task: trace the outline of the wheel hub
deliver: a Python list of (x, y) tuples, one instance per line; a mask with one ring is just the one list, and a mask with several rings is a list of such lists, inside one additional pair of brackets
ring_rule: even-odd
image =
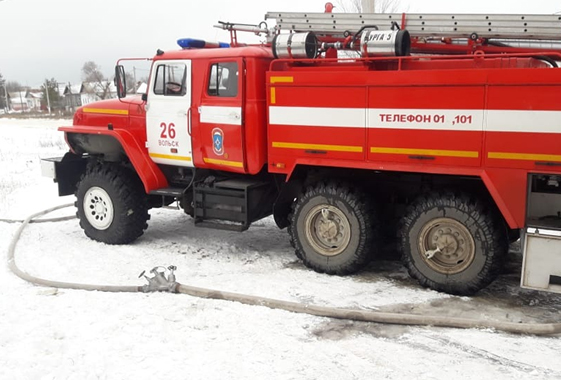
[(422, 229), (419, 236), (419, 249), (421, 256), (428, 266), (440, 273), (447, 274), (453, 274), (461, 272), (468, 268), (474, 260), (475, 254), (475, 245), (474, 240), (466, 226), (459, 222), (450, 218), (437, 218), (425, 224)]
[(334, 256), (344, 251), (350, 242), (350, 225), (348, 219), (341, 210), (336, 207), (329, 205), (318, 205), (309, 212), (305, 220), (307, 239), (315, 250), (319, 253), (326, 256)]
[(83, 203), (84, 213), (87, 220), (93, 227), (99, 230), (105, 230), (111, 225), (114, 215), (114, 210), (112, 200), (106, 191), (99, 187), (92, 187), (86, 192)]
[(446, 255), (456, 255), (458, 252), (458, 250), (462, 250), (462, 248), (459, 248), (459, 243), (455, 235), (451, 234), (445, 234), (440, 237), (436, 236), (437, 240), (436, 241), (438, 248), (440, 248), (441, 252)]
[(107, 209), (101, 200), (96, 200), (95, 204), (94, 211), (97, 215), (105, 215), (106, 213), (106, 209)]
[(320, 237), (326, 240), (336, 238), (339, 233), (339, 229), (337, 224), (331, 220), (325, 221), (326, 220), (321, 220), (319, 221), (318, 232)]

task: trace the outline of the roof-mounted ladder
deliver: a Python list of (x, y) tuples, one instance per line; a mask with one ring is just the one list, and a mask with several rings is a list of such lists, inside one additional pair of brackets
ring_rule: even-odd
[(394, 13), (384, 14), (362, 13), (300, 13), (268, 12), (265, 16), (266, 20), (275, 20), (274, 33), (289, 32), (313, 32), (319, 36), (328, 36), (337, 39), (356, 32), (366, 27), (375, 27), (381, 30), (393, 29), (394, 24), (408, 31), (412, 40), (411, 51), (415, 53), (434, 54), (471, 54), (477, 51), (492, 53), (506, 53), (561, 52), (561, 15), (501, 14), (406, 14)]
[(346, 31), (356, 31), (365, 26), (376, 26), (381, 29), (390, 29), (395, 21), (403, 29), (407, 29), (412, 37), (468, 38), (474, 33), (483, 38), (516, 39), (549, 40), (561, 40), (561, 15), (540, 15), (464, 14), (401, 14), (397, 13), (385, 14), (345, 13), (300, 13), (268, 12), (265, 16), (266, 20), (276, 19), (276, 30), (283, 31), (305, 32), (312, 31), (318, 34), (342, 34)]

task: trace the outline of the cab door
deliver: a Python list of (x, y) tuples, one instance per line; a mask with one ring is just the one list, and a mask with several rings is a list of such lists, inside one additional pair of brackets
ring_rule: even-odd
[(243, 107), (243, 59), (232, 60), (210, 61), (209, 76), (199, 109), (200, 117), (199, 127), (202, 145), (202, 151), (204, 166), (208, 168), (245, 173), (246, 167), (244, 147), (245, 131)]
[(147, 137), (147, 146), (149, 155), (155, 163), (178, 166), (193, 167), (191, 132), (190, 128), (191, 124), (191, 60), (179, 60), (177, 61), (156, 61), (153, 66), (149, 94), (146, 107)]

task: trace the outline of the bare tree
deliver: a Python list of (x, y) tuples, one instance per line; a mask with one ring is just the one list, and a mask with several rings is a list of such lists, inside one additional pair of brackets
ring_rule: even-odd
[(400, 0), (339, 0), (337, 3), (338, 7), (347, 13), (392, 13), (397, 12), (400, 7)]
[(92, 61), (88, 61), (83, 64), (82, 70), (82, 79), (89, 84), (86, 86), (87, 90), (98, 95), (102, 99), (107, 99), (110, 95), (110, 88), (111, 82), (105, 77), (101, 71), (101, 67)]
[(96, 64), (96, 63), (92, 61), (88, 61), (83, 64), (82, 70), (82, 80), (90, 82), (99, 82), (104, 80), (105, 78), (101, 71), (101, 67)]
[(5, 87), (8, 93), (9, 92), (16, 92), (21, 91), (25, 89), (25, 87), (20, 83), (16, 81), (8, 81), (6, 82), (5, 83)]

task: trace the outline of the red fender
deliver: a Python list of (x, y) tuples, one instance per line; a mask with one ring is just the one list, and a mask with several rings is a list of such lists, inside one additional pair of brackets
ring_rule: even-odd
[(110, 130), (106, 127), (79, 126), (75, 125), (71, 127), (60, 127), (59, 130), (67, 133), (107, 135), (113, 137), (120, 143), (144, 185), (146, 193), (156, 189), (168, 187), (168, 182), (164, 175), (160, 169), (151, 159), (148, 154), (147, 149), (139, 144), (139, 143), (129, 131), (121, 129), (115, 130)]

